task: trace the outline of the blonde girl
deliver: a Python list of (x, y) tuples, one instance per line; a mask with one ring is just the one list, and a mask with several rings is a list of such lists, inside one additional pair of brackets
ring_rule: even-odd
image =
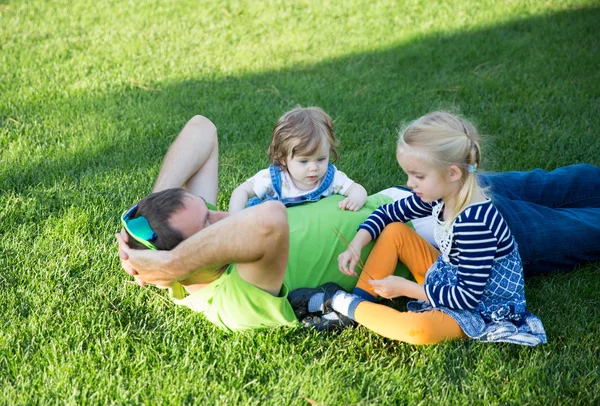
[(259, 172), (236, 188), (232, 194), (229, 206), (229, 213), (238, 212), (247, 206), (251, 206), (267, 200), (278, 200), (289, 206), (315, 201), (327, 196), (338, 194), (347, 197), (338, 203), (339, 209), (357, 211), (366, 203), (367, 192), (361, 185), (353, 181), (329, 162), (332, 156), (334, 161), (338, 155), (336, 147), (339, 143), (335, 135), (332, 119), (319, 107), (302, 108), (298, 106), (281, 117), (275, 126), (269, 150), (269, 157), (272, 163), (270, 167)]
[[(407, 175), (412, 194), (405, 198), (378, 208), (362, 225), (346, 251), (339, 255), (339, 270), (346, 275), (356, 275), (354, 270), (362, 248), (371, 240), (378, 239), (366, 263), (354, 294), (339, 291), (325, 295), (324, 312), (335, 311), (341, 317), (346, 316), (384, 336), (415, 344), (430, 344), (449, 339), (470, 338), (485, 341), (503, 341), (529, 345), (545, 344), (546, 336), (541, 321), (526, 311), (522, 264), (516, 243), (504, 219), (477, 183), (477, 172), (481, 163), (480, 139), (475, 127), (466, 120), (446, 112), (433, 112), (411, 123), (400, 135), (396, 153), (399, 164)], [(439, 251), (417, 234), (406, 222), (431, 215), (435, 220), (434, 237)], [(391, 308), (373, 303), (378, 295), (387, 298), (404, 296), (418, 300), (408, 303), (409, 312), (399, 312)], [(410, 269), (416, 282), (392, 275), (398, 259)], [(313, 317), (304, 323), (321, 329), (328, 317)]]

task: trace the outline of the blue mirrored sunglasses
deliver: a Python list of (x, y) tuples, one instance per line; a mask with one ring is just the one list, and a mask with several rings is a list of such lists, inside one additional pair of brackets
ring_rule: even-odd
[(121, 218), (122, 225), (129, 234), (129, 235), (149, 249), (154, 250), (158, 250), (151, 242), (156, 240), (157, 236), (147, 220), (144, 216), (139, 216), (135, 218), (131, 218), (136, 214), (138, 208), (138, 204), (135, 204), (134, 206), (124, 212)]

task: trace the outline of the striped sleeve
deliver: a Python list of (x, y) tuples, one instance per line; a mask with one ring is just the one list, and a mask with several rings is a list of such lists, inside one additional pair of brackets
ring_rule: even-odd
[(372, 213), (366, 221), (359, 226), (359, 230), (362, 229), (368, 231), (371, 236), (372, 240), (375, 240), (387, 225), (393, 222), (406, 222), (415, 219), (429, 216), (432, 212), (432, 207), (439, 202), (428, 203), (424, 202), (414, 194), (403, 199), (381, 206)]
[(491, 272), (495, 255), (498, 247), (498, 242), (492, 230), (483, 222), (466, 222), (455, 223), (453, 231), (456, 248), (456, 255), (453, 259), (458, 260), (457, 282), (451, 285), (431, 284), (425, 284), (425, 291), (428, 299), (433, 307), (443, 306), (452, 309), (473, 309), (478, 305)]

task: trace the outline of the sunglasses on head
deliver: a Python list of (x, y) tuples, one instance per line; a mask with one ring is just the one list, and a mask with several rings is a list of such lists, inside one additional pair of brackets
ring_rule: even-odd
[(136, 213), (138, 208), (138, 204), (135, 204), (134, 206), (124, 212), (121, 218), (122, 225), (131, 237), (149, 249), (154, 250), (158, 250), (152, 243), (157, 237), (150, 225), (147, 219), (143, 216), (132, 218)]

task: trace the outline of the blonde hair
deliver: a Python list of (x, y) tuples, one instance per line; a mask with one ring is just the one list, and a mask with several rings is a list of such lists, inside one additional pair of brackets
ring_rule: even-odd
[(480, 189), (477, 183), (475, 170), (480, 167), (482, 159), (480, 141), (480, 137), (475, 127), (469, 122), (462, 118), (447, 112), (434, 112), (424, 116), (413, 122), (401, 132), (398, 143), (398, 152), (410, 152), (406, 149), (416, 149), (418, 153), (424, 153), (425, 158), (436, 172), (440, 175), (454, 164), (461, 169), (462, 175), (460, 180), (461, 184), (456, 196), (456, 203), (449, 219), (446, 224), (451, 224), (454, 220), (473, 200)]
[(269, 159), (277, 166), (285, 167), (288, 156), (304, 155), (309, 156), (315, 154), (320, 148), (323, 142), (328, 141), (330, 148), (330, 155), (334, 158), (329, 161), (335, 161), (338, 157), (338, 152), (336, 148), (339, 142), (335, 136), (333, 120), (321, 109), (317, 107), (303, 108), (297, 105), (294, 109), (284, 114), (278, 121), (273, 130), (273, 134), (271, 143), (269, 147)]

